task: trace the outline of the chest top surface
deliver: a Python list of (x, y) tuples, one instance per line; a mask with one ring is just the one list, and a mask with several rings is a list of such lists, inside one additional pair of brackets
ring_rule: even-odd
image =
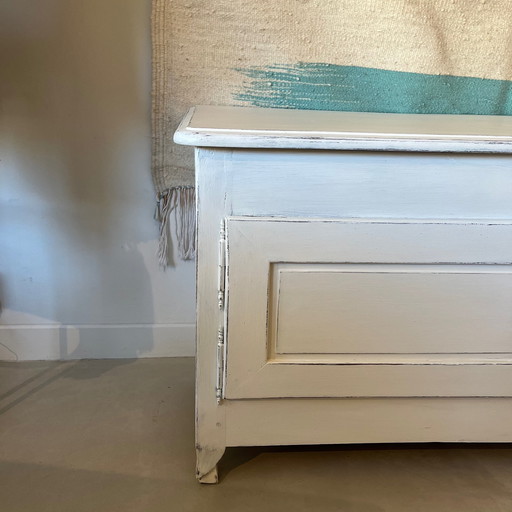
[(366, 113), (315, 111), (237, 107), (197, 106), (188, 112), (175, 134), (175, 143), (201, 147), (257, 148), (282, 149), (315, 149), (393, 151), (512, 153), (512, 117), (501, 116), (446, 115)]

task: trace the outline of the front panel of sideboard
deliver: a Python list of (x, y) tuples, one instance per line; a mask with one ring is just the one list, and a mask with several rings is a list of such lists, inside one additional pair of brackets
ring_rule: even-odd
[(343, 397), (442, 396), (512, 396), (512, 282), (512, 223), (448, 221), (279, 219), (264, 217), (229, 217), (226, 222), (228, 267), (228, 301), (225, 327), (226, 367), (225, 398)]

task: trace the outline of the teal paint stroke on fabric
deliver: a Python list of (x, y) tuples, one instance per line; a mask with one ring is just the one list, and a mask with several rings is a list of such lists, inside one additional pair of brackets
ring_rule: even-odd
[(237, 70), (247, 78), (243, 90), (234, 95), (236, 100), (256, 106), (265, 107), (319, 110), (406, 113), (470, 114), (489, 115), (512, 115), (512, 81), (456, 76), (423, 74), (353, 66), (345, 66), (322, 63), (299, 63), (291, 65), (256, 66)]

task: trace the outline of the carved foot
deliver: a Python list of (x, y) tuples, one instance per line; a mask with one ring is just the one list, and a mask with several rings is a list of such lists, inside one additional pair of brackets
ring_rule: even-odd
[(197, 477), (198, 481), (202, 484), (217, 484), (218, 482), (218, 473), (217, 466), (216, 466), (207, 473), (202, 475), (198, 474)]
[(199, 482), (205, 484), (214, 484), (218, 483), (218, 477), (217, 464), (226, 450), (223, 448), (210, 448), (198, 446), (196, 451), (197, 457), (197, 470), (196, 475)]

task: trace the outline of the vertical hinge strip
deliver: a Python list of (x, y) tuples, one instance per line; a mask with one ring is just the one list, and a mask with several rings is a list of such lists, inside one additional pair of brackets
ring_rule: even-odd
[(217, 402), (219, 403), (223, 397), (223, 388), (224, 366), (224, 328), (220, 327), (218, 332), (217, 355), (217, 375), (216, 392)]
[(218, 283), (218, 301), (219, 309), (224, 309), (225, 297), (226, 271), (226, 236), (225, 225), (224, 220), (221, 224), (220, 235), (219, 248)]
[(220, 311), (220, 318), (218, 334), (217, 349), (217, 372), (216, 393), (217, 401), (219, 404), (223, 397), (224, 391), (225, 357), (225, 334), (226, 312), (225, 308), (226, 302), (227, 257), (227, 252), (226, 229), (225, 220), (223, 219), (220, 228), (219, 253), (218, 276), (218, 304)]

